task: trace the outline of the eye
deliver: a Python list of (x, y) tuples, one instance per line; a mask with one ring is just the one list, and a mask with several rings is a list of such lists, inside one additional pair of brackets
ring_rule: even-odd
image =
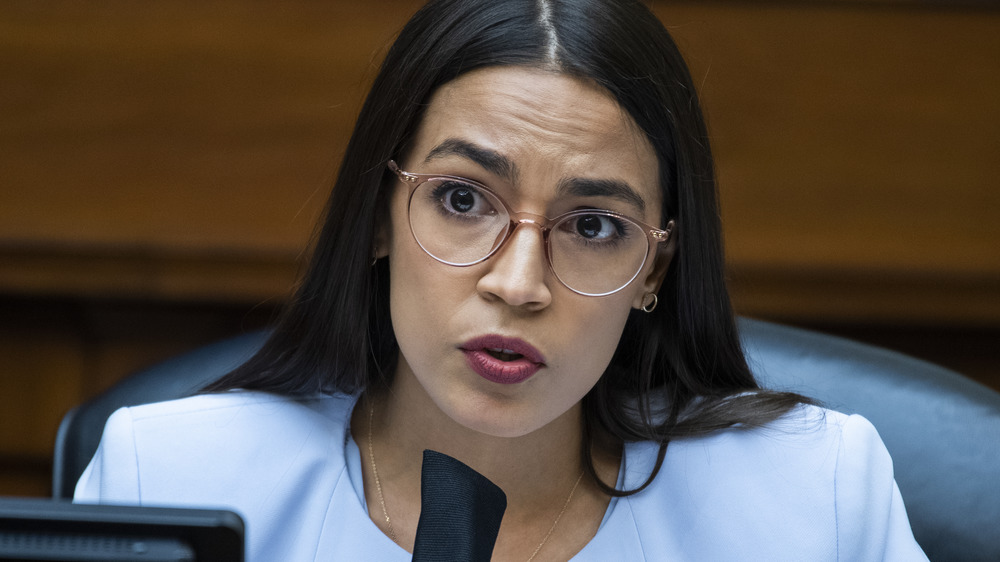
[(446, 181), (437, 185), (433, 191), (433, 197), (437, 202), (441, 211), (446, 214), (467, 215), (488, 215), (496, 212), (494, 207), (484, 193), (474, 185), (458, 181)]
[(447, 201), (451, 209), (460, 212), (468, 212), (474, 208), (476, 201), (475, 193), (471, 190), (466, 188), (454, 188), (448, 192)]
[(576, 234), (588, 240), (607, 240), (620, 237), (625, 234), (624, 222), (610, 215), (598, 214), (580, 215), (572, 221), (572, 228)]

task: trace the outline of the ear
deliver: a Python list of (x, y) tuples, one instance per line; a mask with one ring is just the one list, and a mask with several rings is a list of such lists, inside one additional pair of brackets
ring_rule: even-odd
[(391, 250), (393, 230), (392, 225), (392, 206), (394, 202), (394, 192), (392, 187), (383, 186), (384, 199), (384, 203), (380, 204), (377, 203), (377, 209), (375, 215), (372, 256), (376, 260), (389, 256)]
[(631, 307), (641, 309), (649, 293), (657, 294), (667, 274), (676, 250), (677, 230), (675, 221), (670, 220), (665, 229), (668, 233), (667, 243), (659, 243), (653, 257), (653, 262), (641, 285), (641, 289), (635, 297)]
[(380, 220), (376, 226), (373, 244), (373, 258), (377, 260), (385, 257), (389, 255), (391, 235), (389, 225), (387, 220)]

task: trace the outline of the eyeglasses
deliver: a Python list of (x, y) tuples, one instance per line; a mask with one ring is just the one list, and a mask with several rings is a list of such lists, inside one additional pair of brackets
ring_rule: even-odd
[(605, 296), (621, 290), (634, 281), (658, 244), (668, 241), (673, 225), (671, 220), (666, 230), (655, 228), (633, 218), (609, 210), (593, 209), (574, 210), (552, 218), (513, 211), (501, 197), (483, 184), (456, 176), (408, 173), (402, 170), (391, 159), (387, 166), (403, 182), (409, 185), (408, 218), (411, 232), (418, 245), (431, 257), (444, 264), (461, 267), (477, 264), (493, 256), (522, 224), (533, 224), (542, 230), (548, 264), (557, 279), (570, 290), (585, 296)]

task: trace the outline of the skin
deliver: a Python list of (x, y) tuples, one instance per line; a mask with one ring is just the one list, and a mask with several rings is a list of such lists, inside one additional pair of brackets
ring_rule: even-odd
[[(629, 286), (604, 298), (580, 296), (561, 285), (548, 268), (540, 229), (522, 225), (497, 255), (480, 264), (454, 268), (431, 259), (413, 240), (406, 217), (407, 186), (396, 181), (390, 200), (389, 223), (381, 226), (376, 253), (389, 259), (391, 274), (391, 317), (401, 352), (391, 391), (362, 403), (353, 416), (354, 437), (366, 451), (369, 407), (374, 407), (373, 443), (383, 492), (399, 545), (411, 551), (419, 512), (420, 453), (427, 447), (458, 458), (498, 484), (508, 494), (508, 506), (495, 551), (495, 560), (526, 560), (545, 535), (580, 473), (581, 399), (596, 383), (611, 360), (630, 310), (641, 307), (644, 295), (659, 289), (673, 252), (673, 241), (663, 245)], [(659, 174), (655, 153), (643, 134), (606, 91), (586, 81), (545, 70), (520, 67), (496, 67), (469, 72), (437, 90), (407, 154), (397, 163), (408, 172), (459, 175), (491, 186), (516, 210), (550, 217), (582, 206), (615, 210), (654, 225), (661, 224)], [(482, 378), (469, 368), (459, 346), (473, 337), (491, 333), (524, 339), (543, 353), (546, 365), (530, 379), (514, 385), (502, 385)], [(585, 478), (538, 558), (570, 558), (593, 537), (610, 500)], [(569, 178), (604, 179), (626, 183), (644, 202), (643, 208), (621, 197), (568, 194), (559, 188)], [(458, 140), (506, 160), (517, 173), (499, 173), (463, 152), (434, 153), (449, 140)], [(604, 448), (594, 457), (602, 480), (615, 483), (620, 457), (617, 448)], [(369, 463), (365, 462), (366, 495), (373, 521), (386, 531)]]

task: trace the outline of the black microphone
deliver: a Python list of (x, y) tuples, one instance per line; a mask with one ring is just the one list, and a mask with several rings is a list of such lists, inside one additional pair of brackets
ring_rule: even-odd
[(463, 463), (447, 455), (429, 450), (424, 450), (421, 477), (421, 511), (417, 528), (412, 560), (416, 562), (463, 561), (488, 562), (491, 558), (507, 502), (505, 493), (488, 479)]

